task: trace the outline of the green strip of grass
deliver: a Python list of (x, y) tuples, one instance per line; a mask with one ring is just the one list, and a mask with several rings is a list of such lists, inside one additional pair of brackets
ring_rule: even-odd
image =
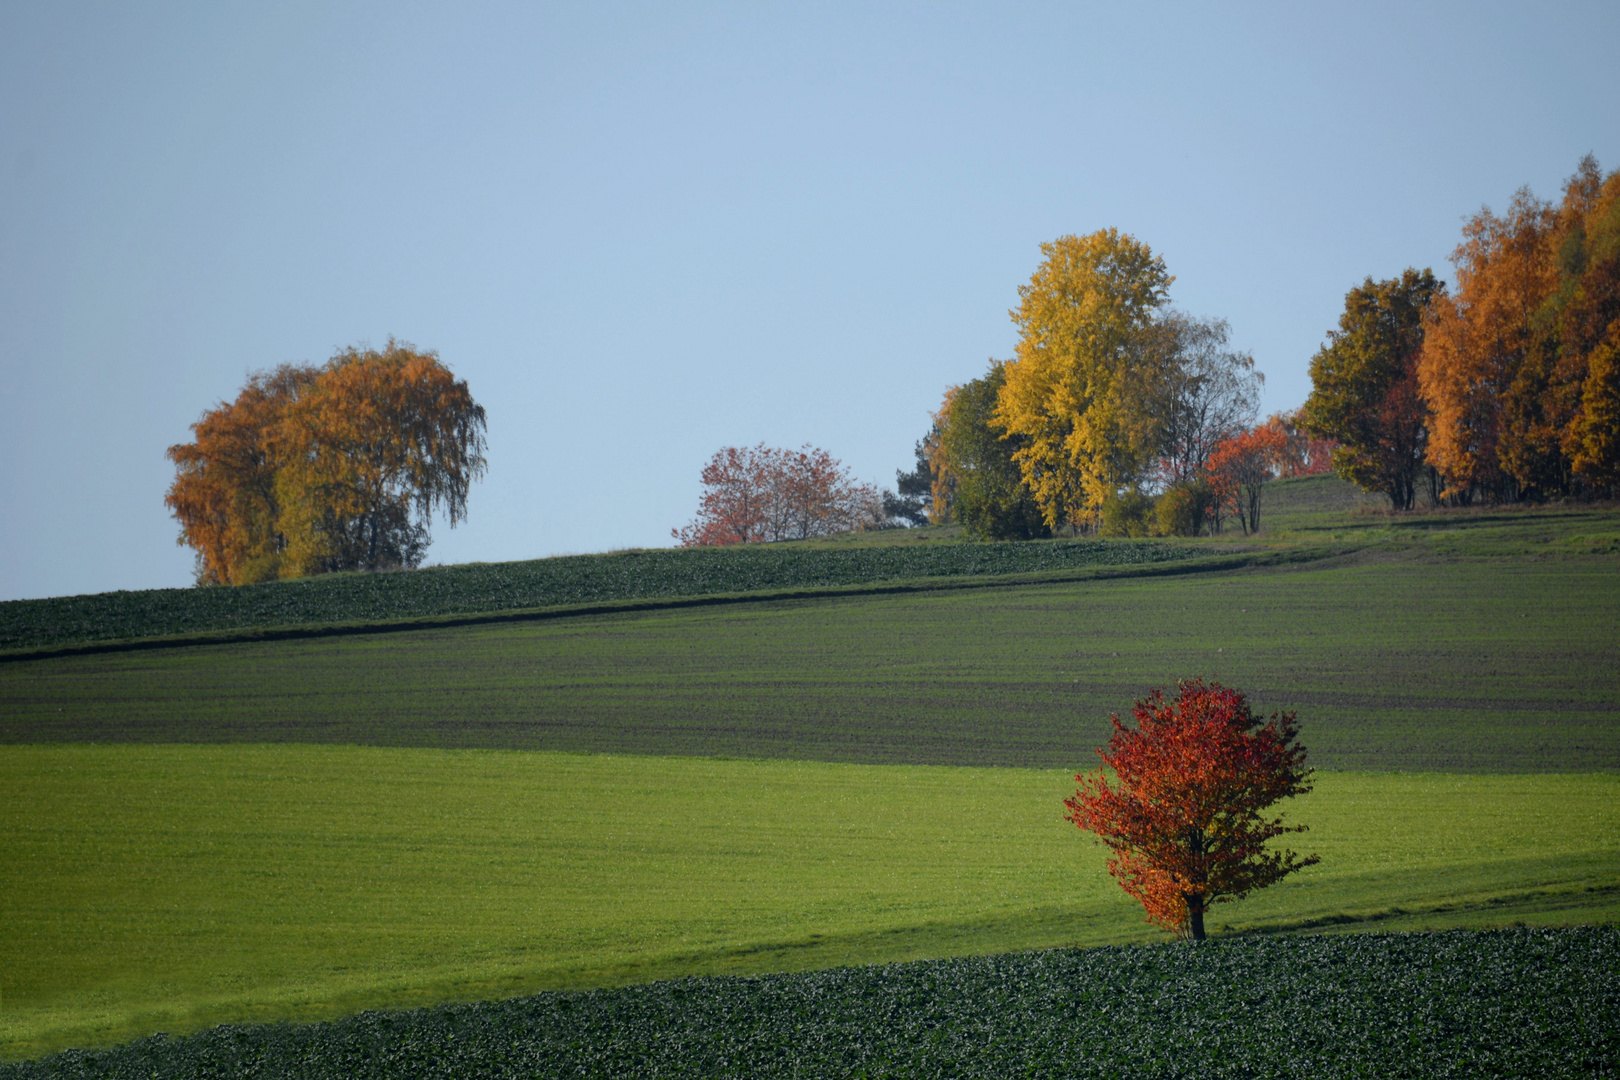
[(752, 604), (309, 641), (265, 642), (28, 661), (0, 665), (0, 741), (308, 742), (730, 756), (859, 762), (1066, 767), (1109, 736), (1108, 717), (1154, 686), (1202, 673), (1242, 687), (1261, 709), (1297, 709), (1315, 762), (1335, 769), (1554, 772), (1620, 770), (1620, 573), (1611, 557), (1445, 561), (1364, 554), (1337, 563), (955, 592)]
[[(1101, 852), (1060, 817), (1069, 775), (1054, 771), (279, 745), (0, 747), (0, 926), (0, 1055), (15, 1057), (221, 1021), (340, 1015), (363, 1007), (506, 996), (540, 988), (622, 984), (678, 974), (788, 970), (1043, 946), (1151, 941), (1157, 935), (1103, 872)], [(1336, 927), (1613, 921), (1620, 913), (1620, 777), (1328, 774), (1290, 812), (1314, 830), (1301, 839), (1324, 863), (1215, 917), (1237, 934), (1324, 924)]]

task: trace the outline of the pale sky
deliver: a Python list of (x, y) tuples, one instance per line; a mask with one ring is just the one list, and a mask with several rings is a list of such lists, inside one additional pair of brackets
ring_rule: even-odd
[(1048, 239), (1115, 226), (1150, 244), (1177, 277), (1171, 297), (1192, 314), (1223, 316), (1267, 377), (1266, 412), (1298, 405), (1310, 390), (1306, 366), (1356, 283), (1430, 265), (1447, 280), (1462, 218), (1526, 185), (1551, 199), (1585, 152), (1620, 167), (1620, 3), (1572, 4), (513, 4), (6, 4), (0, 22), (0, 599), (190, 584), (192, 561), (161, 501), (173, 474), (163, 454), (208, 407), (234, 397), (249, 371), (285, 362), (322, 362), (341, 346), (400, 338), (438, 351), (489, 411), (489, 471), (459, 528), (437, 523), (428, 562), (496, 561), (664, 544), (695, 511), (702, 463), (723, 444), (822, 445), (866, 480), (892, 486), (944, 390), (1013, 351), (1009, 311)]

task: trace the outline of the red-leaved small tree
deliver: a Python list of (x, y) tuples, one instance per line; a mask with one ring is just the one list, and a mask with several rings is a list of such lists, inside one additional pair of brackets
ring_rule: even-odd
[(1128, 894), (1143, 903), (1149, 921), (1186, 938), (1205, 939), (1204, 915), (1212, 903), (1238, 900), (1320, 859), (1266, 848), (1267, 842), (1284, 833), (1306, 831), (1261, 814), (1273, 802), (1311, 790), (1304, 747), (1296, 745), (1297, 727), (1294, 712), (1273, 714), (1268, 723), (1253, 715), (1240, 691), (1197, 679), (1181, 683), (1174, 701), (1157, 688), (1133, 707), (1137, 726), (1129, 729), (1113, 715), (1114, 734), (1107, 748), (1097, 750), (1106, 769), (1094, 776), (1078, 774), (1079, 790), (1065, 802), (1068, 820), (1099, 838), (1113, 852), (1107, 867)]
[(753, 447), (725, 447), (715, 453), (700, 475), (705, 490), (694, 522), (670, 533), (684, 546), (704, 546), (802, 539), (878, 527), (885, 521), (881, 492), (876, 487), (852, 480), (846, 467), (826, 451), (807, 444), (798, 450), (768, 448), (763, 443)]

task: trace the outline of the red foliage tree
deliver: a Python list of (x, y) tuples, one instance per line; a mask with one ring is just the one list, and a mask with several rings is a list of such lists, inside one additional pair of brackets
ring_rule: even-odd
[(1265, 425), (1279, 432), (1284, 437), (1284, 446), (1277, 463), (1278, 477), (1287, 478), (1321, 475), (1330, 472), (1332, 468), (1331, 452), (1339, 445), (1335, 440), (1315, 438), (1303, 426), (1302, 408), (1289, 412), (1275, 413), (1266, 420)]
[(1113, 715), (1114, 734), (1107, 749), (1097, 751), (1107, 769), (1094, 776), (1078, 774), (1079, 790), (1065, 802), (1068, 821), (1098, 837), (1113, 852), (1107, 867), (1127, 893), (1144, 904), (1148, 920), (1186, 938), (1205, 939), (1204, 915), (1211, 904), (1240, 899), (1320, 859), (1266, 848), (1267, 842), (1284, 833), (1306, 831), (1261, 814), (1273, 802), (1311, 790), (1304, 747), (1295, 745), (1297, 726), (1293, 712), (1274, 714), (1266, 724), (1252, 714), (1241, 691), (1198, 679), (1181, 683), (1173, 702), (1158, 688), (1133, 707), (1137, 728), (1127, 728)]
[(854, 482), (841, 462), (824, 450), (807, 445), (796, 451), (767, 447), (763, 443), (750, 448), (726, 447), (716, 452), (701, 474), (704, 492), (695, 521), (670, 533), (685, 546), (704, 546), (810, 538), (879, 526), (885, 519), (881, 494), (875, 486)]

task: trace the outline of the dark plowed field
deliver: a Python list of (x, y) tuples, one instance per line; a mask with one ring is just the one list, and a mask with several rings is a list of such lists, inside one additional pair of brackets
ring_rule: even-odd
[(1611, 557), (1471, 561), (1363, 555), (1339, 564), (898, 596), (845, 597), (305, 641), (265, 642), (16, 662), (0, 665), (0, 741), (303, 741), (415, 746), (535, 748), (885, 762), (1072, 767), (1108, 735), (1107, 717), (1153, 686), (1194, 674), (1212, 675), (1246, 689), (1261, 707), (1299, 709), (1314, 763), (1327, 768), (1527, 772), (1620, 769), (1620, 576)]

